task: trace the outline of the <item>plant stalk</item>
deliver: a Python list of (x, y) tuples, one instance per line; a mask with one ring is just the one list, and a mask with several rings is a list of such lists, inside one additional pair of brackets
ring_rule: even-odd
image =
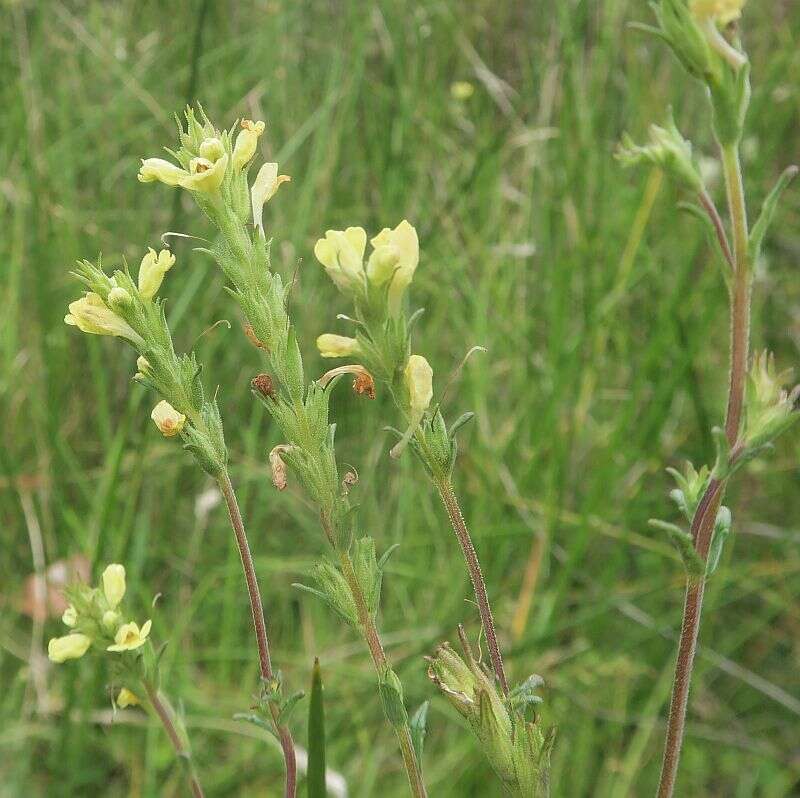
[[(379, 633), (368, 608), (366, 600), (356, 575), (349, 552), (339, 550), (339, 556), (342, 572), (350, 588), (357, 610), (359, 622), (377, 672), (380, 678), (384, 671), (390, 666), (381, 642)], [(409, 726), (407, 722), (401, 726), (394, 726), (397, 736), (412, 795), (416, 798), (426, 798), (427, 794), (418, 760), (413, 745)]]
[[(231, 481), (226, 470), (218, 477), (218, 483), (227, 505), (241, 560), (247, 586), (258, 649), (261, 677), (266, 682), (272, 681), (274, 677), (271, 663), (264, 611), (256, 574), (242, 517)], [(269, 707), (284, 756), (286, 777), (285, 786), (285, 798), (295, 798), (297, 778), (295, 749), (289, 728), (279, 722), (279, 711), (271, 701)]]
[[(735, 446), (739, 434), (745, 391), (750, 329), (750, 269), (748, 261), (748, 232), (744, 189), (737, 144), (722, 147), (722, 157), (734, 243), (734, 270), (730, 296), (730, 374), (725, 426), (726, 435), (731, 447)], [(702, 611), (705, 581), (694, 584), (687, 581), (681, 632), (668, 720), (661, 775), (657, 794), (658, 798), (671, 798), (676, 780), (684, 732), (689, 692)], [(705, 563), (708, 556), (717, 514), (725, 492), (727, 482), (711, 479), (697, 507), (691, 529), (696, 550)]]
[(179, 760), (183, 762), (187, 769), (189, 781), (194, 798), (204, 798), (204, 793), (198, 777), (194, 768), (193, 762), (189, 748), (184, 743), (175, 724), (172, 711), (165, 700), (154, 686), (143, 679), (142, 683), (151, 705), (163, 726)]
[(480, 564), (456, 496), (450, 480), (446, 477), (435, 479), (435, 483), (449, 517), (464, 556), (477, 602), (491, 660), (494, 671), (500, 683), (504, 695), (508, 695), (509, 687), (496, 634), (493, 616)]

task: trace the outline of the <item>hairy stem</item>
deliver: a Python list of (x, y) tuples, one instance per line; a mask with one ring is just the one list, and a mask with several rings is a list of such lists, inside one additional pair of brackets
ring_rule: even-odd
[(142, 683), (152, 707), (163, 726), (179, 760), (185, 765), (194, 798), (204, 798), (204, 793), (198, 777), (195, 771), (189, 747), (182, 738), (175, 723), (173, 710), (167, 701), (152, 684), (144, 680)]
[[(379, 633), (367, 606), (367, 602), (357, 578), (350, 555), (345, 551), (338, 551), (342, 572), (348, 584), (356, 606), (359, 622), (377, 672), (380, 679), (390, 665), (382, 645)], [(395, 728), (412, 795), (416, 798), (426, 798), (427, 794), (421, 771), (413, 745), (409, 727), (407, 723)]]
[[(745, 390), (750, 330), (750, 270), (748, 262), (748, 233), (744, 190), (737, 145), (729, 145), (722, 148), (722, 155), (734, 244), (734, 270), (730, 296), (730, 374), (725, 429), (731, 447), (735, 446), (739, 434)], [(671, 798), (676, 780), (684, 732), (690, 686), (702, 611), (704, 584), (702, 579), (698, 584), (687, 583), (681, 632), (668, 720), (661, 775), (657, 794), (659, 798)], [(726, 483), (712, 478), (699, 503), (692, 522), (692, 532), (695, 547), (703, 562), (707, 560), (718, 510), (723, 499)]]
[[(223, 472), (217, 481), (227, 505), (241, 560), (247, 586), (258, 649), (261, 677), (266, 682), (272, 681), (274, 675), (272, 669), (263, 606), (254, 565), (241, 514), (232, 484), (227, 472)], [(270, 701), (269, 707), (284, 756), (286, 773), (285, 794), (286, 798), (294, 798), (296, 791), (296, 757), (292, 737), (287, 727), (279, 723), (279, 709)]]
[(496, 634), (493, 616), (483, 576), (477, 555), (451, 483), (448, 478), (437, 478), (436, 484), (464, 556), (477, 602), (493, 668), (504, 694), (508, 694), (508, 683)]

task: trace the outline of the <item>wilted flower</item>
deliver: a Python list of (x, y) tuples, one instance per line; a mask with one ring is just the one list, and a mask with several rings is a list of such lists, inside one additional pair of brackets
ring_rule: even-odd
[(138, 287), (141, 297), (146, 300), (152, 299), (157, 294), (166, 273), (175, 264), (175, 256), (168, 249), (163, 249), (158, 253), (150, 247), (141, 262), (138, 275)]
[(317, 338), (316, 343), (318, 349), (322, 357), (327, 358), (334, 358), (347, 357), (360, 354), (360, 347), (357, 339), (349, 337), (333, 334), (322, 334)]
[(118, 707), (123, 709), (132, 706), (136, 706), (140, 704), (140, 702), (136, 694), (127, 688), (123, 687), (120, 690), (116, 698), (116, 704)]
[(629, 135), (625, 134), (616, 154), (617, 159), (626, 167), (647, 163), (653, 164), (667, 171), (675, 178), (693, 192), (700, 193), (705, 190), (703, 181), (693, 159), (691, 142), (683, 138), (675, 123), (670, 110), (664, 127), (651, 125), (649, 129), (650, 142), (642, 146), (636, 145)]
[(119, 564), (111, 564), (107, 566), (102, 575), (103, 590), (105, 597), (110, 609), (114, 610), (119, 604), (125, 593), (126, 589), (125, 568)]
[(179, 413), (167, 400), (161, 400), (154, 408), (151, 414), (151, 418), (154, 422), (162, 434), (166, 437), (172, 437), (178, 434), (184, 427), (186, 420), (186, 415)]
[(278, 175), (278, 163), (264, 163), (258, 173), (251, 190), (251, 201), (254, 226), (264, 234), (263, 223), (263, 207), (276, 193), (281, 184), (292, 181), (289, 175)]
[(354, 392), (359, 395), (365, 395), (371, 399), (375, 399), (375, 388), (374, 379), (368, 370), (363, 366), (359, 364), (351, 364), (332, 369), (321, 376), (317, 381), (324, 389), (336, 376), (348, 373), (354, 375), (353, 388)]
[(241, 120), (242, 131), (237, 136), (232, 155), (232, 162), (234, 169), (239, 170), (243, 169), (250, 161), (253, 157), (256, 151), (258, 139), (264, 131), (266, 124), (262, 121), (254, 122), (250, 120)]
[(280, 455), (291, 450), (295, 447), (286, 444), (282, 444), (274, 447), (269, 454), (269, 461), (272, 473), (272, 481), (274, 486), (281, 491), (287, 487), (287, 477), (286, 466)]
[(85, 296), (69, 304), (69, 312), (65, 317), (65, 322), (69, 325), (78, 327), (81, 331), (92, 334), (123, 337), (135, 345), (140, 346), (144, 344), (143, 340), (126, 321), (105, 304), (100, 296), (93, 292), (88, 292)]
[(379, 286), (391, 278), (388, 294), (388, 304), (391, 315), (395, 317), (399, 314), (402, 299), (405, 291), (412, 280), (419, 261), (419, 244), (416, 230), (407, 220), (403, 220), (393, 229), (385, 228), (370, 241), (374, 249), (367, 266), (367, 274), (371, 282)]
[(351, 293), (361, 287), (364, 282), (364, 272), (363, 259), (366, 246), (366, 231), (360, 227), (349, 227), (343, 231), (327, 230), (325, 237), (317, 241), (314, 250), (314, 254), (325, 269), (328, 275), (339, 289), (345, 293)]
[(84, 634), (77, 633), (73, 633), (62, 637), (53, 638), (49, 641), (48, 648), (48, 656), (50, 660), (56, 663), (62, 663), (67, 660), (80, 658), (85, 654), (91, 644), (91, 638)]
[(113, 652), (123, 652), (137, 649), (145, 643), (150, 631), (152, 625), (150, 619), (143, 624), (141, 628), (134, 622), (126, 623), (119, 627), (115, 636), (115, 644), (108, 646), (107, 650)]

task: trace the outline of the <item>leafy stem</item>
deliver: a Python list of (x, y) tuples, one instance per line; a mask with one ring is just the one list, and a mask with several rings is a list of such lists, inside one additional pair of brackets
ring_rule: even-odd
[[(730, 290), (730, 372), (725, 431), (729, 445), (734, 448), (739, 434), (744, 401), (750, 330), (750, 265), (748, 261), (748, 233), (744, 189), (737, 144), (728, 144), (722, 147), (722, 157), (734, 243), (733, 261), (734, 265), (733, 280)], [(695, 582), (687, 581), (682, 622), (659, 787), (658, 798), (671, 798), (675, 785), (685, 727), (687, 706), (703, 603), (705, 579)], [(711, 478), (699, 502), (692, 521), (691, 530), (695, 548), (703, 563), (707, 561), (716, 518), (728, 481)]]

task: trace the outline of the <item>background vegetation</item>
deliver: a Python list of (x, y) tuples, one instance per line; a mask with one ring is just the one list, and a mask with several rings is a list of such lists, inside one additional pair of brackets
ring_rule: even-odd
[[(712, 458), (708, 429), (722, 417), (727, 323), (722, 280), (697, 222), (675, 213), (676, 195), (657, 175), (622, 173), (611, 156), (623, 128), (638, 136), (671, 105), (715, 179), (704, 101), (663, 48), (624, 27), (648, 14), (645, 3), (626, 0), (375, 2), (356, 0), (122, 2), (5, 2), (0, 10), (0, 413), (0, 795), (180, 795), (184, 787), (160, 728), (111, 719), (104, 671), (97, 659), (48, 668), (39, 643), (59, 627), (54, 619), (35, 631), (20, 599), (41, 539), (45, 564), (84, 552), (94, 564), (123, 561), (143, 611), (157, 592), (153, 634), (167, 640), (168, 690), (183, 699), (199, 766), (210, 795), (278, 795), (281, 761), (277, 747), (231, 719), (258, 684), (249, 614), (232, 535), (205, 477), (148, 420), (153, 397), (130, 381), (135, 359), (117, 344), (73, 333), (61, 320), (77, 286), (67, 273), (77, 257), (134, 262), (168, 230), (204, 235), (210, 228), (178, 193), (136, 183), (137, 160), (173, 139), (172, 113), (196, 97), (222, 126), (243, 115), (268, 120), (263, 146), (294, 179), (266, 209), (278, 268), (301, 279), (292, 301), (308, 362), (322, 371), (312, 341), (345, 308), (312, 258), (313, 241), (327, 228), (361, 223), (371, 231), (406, 217), (420, 230), (423, 256), (412, 299), (428, 309), (416, 336), (442, 383), (471, 344), (487, 345), (448, 394), (452, 410), (477, 410), (478, 421), (465, 436), (457, 477), (483, 560), (513, 678), (539, 671), (547, 681), (544, 719), (560, 726), (553, 770), (554, 796), (630, 796), (652, 794), (657, 777), (682, 591), (682, 571), (668, 544), (645, 527), (648, 516), (669, 514), (664, 465)], [(800, 786), (800, 559), (797, 433), (740, 481), (732, 502), (736, 534), (709, 589), (679, 788), (682, 795), (788, 797)], [(324, 548), (315, 517), (294, 487), (279, 495), (270, 484), (265, 452), (278, 441), (247, 385), (260, 360), (238, 331), (235, 312), (210, 261), (174, 239), (178, 263), (168, 278), (169, 314), (179, 347), (197, 343), (208, 385), (216, 384), (268, 612), (276, 659), (292, 688), (308, 688), (315, 654), (325, 675), (329, 765), (345, 775), (351, 796), (404, 796), (404, 780), (361, 645), (322, 607), (290, 587)], [(342, 459), (358, 466), (365, 523), (383, 548), (400, 543), (384, 585), (383, 628), (413, 705), (433, 696), (424, 764), (432, 796), (495, 795), (496, 787), (470, 735), (425, 679), (422, 657), (466, 619), (473, 636), (479, 626), (459, 552), (431, 489), (410, 458), (388, 460), (390, 403), (358, 401), (343, 391), (335, 399)], [(744, 22), (756, 80), (745, 166), (752, 195), (760, 200), (782, 168), (800, 157), (800, 5), (785, 1), (749, 5)], [(791, 189), (758, 270), (754, 345), (775, 349), (783, 366), (797, 363), (800, 338), (800, 190)], [(453, 81), (470, 81), (475, 94), (459, 101), (450, 90)], [(304, 740), (303, 712), (295, 717), (296, 738)]]

